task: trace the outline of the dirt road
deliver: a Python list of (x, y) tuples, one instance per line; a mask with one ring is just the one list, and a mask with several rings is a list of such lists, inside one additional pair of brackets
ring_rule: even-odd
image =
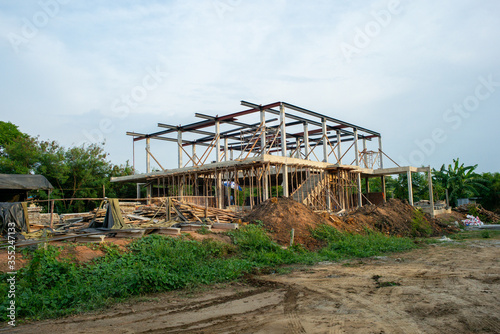
[(23, 325), (14, 330), (19, 333), (215, 333), (431, 333), (500, 333), (500, 240), (480, 240), (451, 245), (431, 246), (403, 254), (338, 263), (327, 263), (300, 269), (286, 275), (273, 275), (257, 276), (246, 284), (234, 284), (211, 288), (191, 296), (175, 292), (162, 294), (119, 305), (103, 312)]

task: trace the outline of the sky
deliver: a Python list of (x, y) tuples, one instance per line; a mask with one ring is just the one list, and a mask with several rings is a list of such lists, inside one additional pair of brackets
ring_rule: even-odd
[[(478, 164), (478, 172), (500, 172), (500, 157), (498, 148), (500, 117), (500, 1), (474, 0), (293, 1), (205, 0), (193, 1), (26, 0), (0, 2), (0, 120), (15, 123), (21, 131), (44, 140), (55, 140), (67, 147), (102, 141), (112, 163), (121, 164), (133, 161), (133, 143), (126, 131), (150, 133), (160, 130), (156, 123), (185, 124), (199, 121), (195, 113), (220, 115), (247, 109), (239, 104), (241, 100), (263, 104), (284, 101), (382, 133), (384, 152), (401, 165), (440, 167), (458, 157), (467, 165)], [(165, 168), (176, 168), (176, 144), (153, 140), (151, 150)], [(135, 161), (138, 171), (145, 171), (144, 141), (135, 143)]]

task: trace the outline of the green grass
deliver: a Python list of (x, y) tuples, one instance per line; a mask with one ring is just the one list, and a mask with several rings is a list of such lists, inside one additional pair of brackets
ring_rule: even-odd
[[(341, 233), (329, 226), (323, 225), (314, 230), (314, 236), (325, 243), (325, 247), (317, 252), (309, 252), (299, 245), (285, 249), (272, 241), (261, 226), (249, 225), (237, 231), (227, 232), (235, 244), (231, 245), (207, 239), (201, 242), (182, 237), (176, 239), (159, 235), (151, 235), (137, 240), (127, 246), (127, 250), (123, 251), (113, 244), (100, 248), (107, 254), (93, 262), (79, 265), (69, 260), (59, 258), (61, 247), (48, 246), (45, 250), (41, 248), (30, 253), (31, 259), (29, 264), (18, 272), (16, 280), (16, 295), (17, 319), (37, 319), (57, 317), (100, 308), (134, 296), (144, 296), (150, 293), (198, 287), (207, 284), (232, 281), (242, 277), (247, 273), (266, 268), (276, 272), (287, 272), (281, 265), (298, 264), (311, 264), (321, 261), (334, 261), (347, 258), (372, 256), (390, 252), (403, 251), (416, 247), (410, 239), (390, 237), (374, 232), (363, 235)], [(0, 274), (0, 295), (7, 299), (7, 274)], [(6, 311), (9, 300), (5, 299), (0, 302), (0, 319), (7, 322)]]
[(451, 239), (460, 241), (461, 240), (475, 239), (500, 238), (500, 231), (496, 230), (474, 230), (472, 231), (465, 231), (455, 234), (449, 236)]

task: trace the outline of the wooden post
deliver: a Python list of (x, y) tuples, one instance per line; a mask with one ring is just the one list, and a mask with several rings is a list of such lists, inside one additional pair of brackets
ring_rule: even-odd
[(169, 196), (167, 199), (167, 221), (170, 221), (171, 219), (171, 208), (172, 202), (171, 204), (171, 199)]
[(53, 221), (54, 205), (54, 200), (52, 200), (51, 203), (50, 218), (50, 228), (53, 228)]

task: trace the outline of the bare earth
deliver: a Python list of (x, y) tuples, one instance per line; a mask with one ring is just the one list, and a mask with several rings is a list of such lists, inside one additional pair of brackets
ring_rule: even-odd
[(269, 275), (252, 277), (248, 282), (212, 287), (192, 295), (175, 291), (137, 299), (133, 302), (117, 305), (105, 311), (66, 318), (32, 323), (19, 326), (13, 332), (24, 333), (208, 333), (418, 333), (500, 333), (500, 240), (481, 240), (454, 244), (432, 246), (402, 254), (338, 263), (329, 263), (298, 269), (287, 275)]

